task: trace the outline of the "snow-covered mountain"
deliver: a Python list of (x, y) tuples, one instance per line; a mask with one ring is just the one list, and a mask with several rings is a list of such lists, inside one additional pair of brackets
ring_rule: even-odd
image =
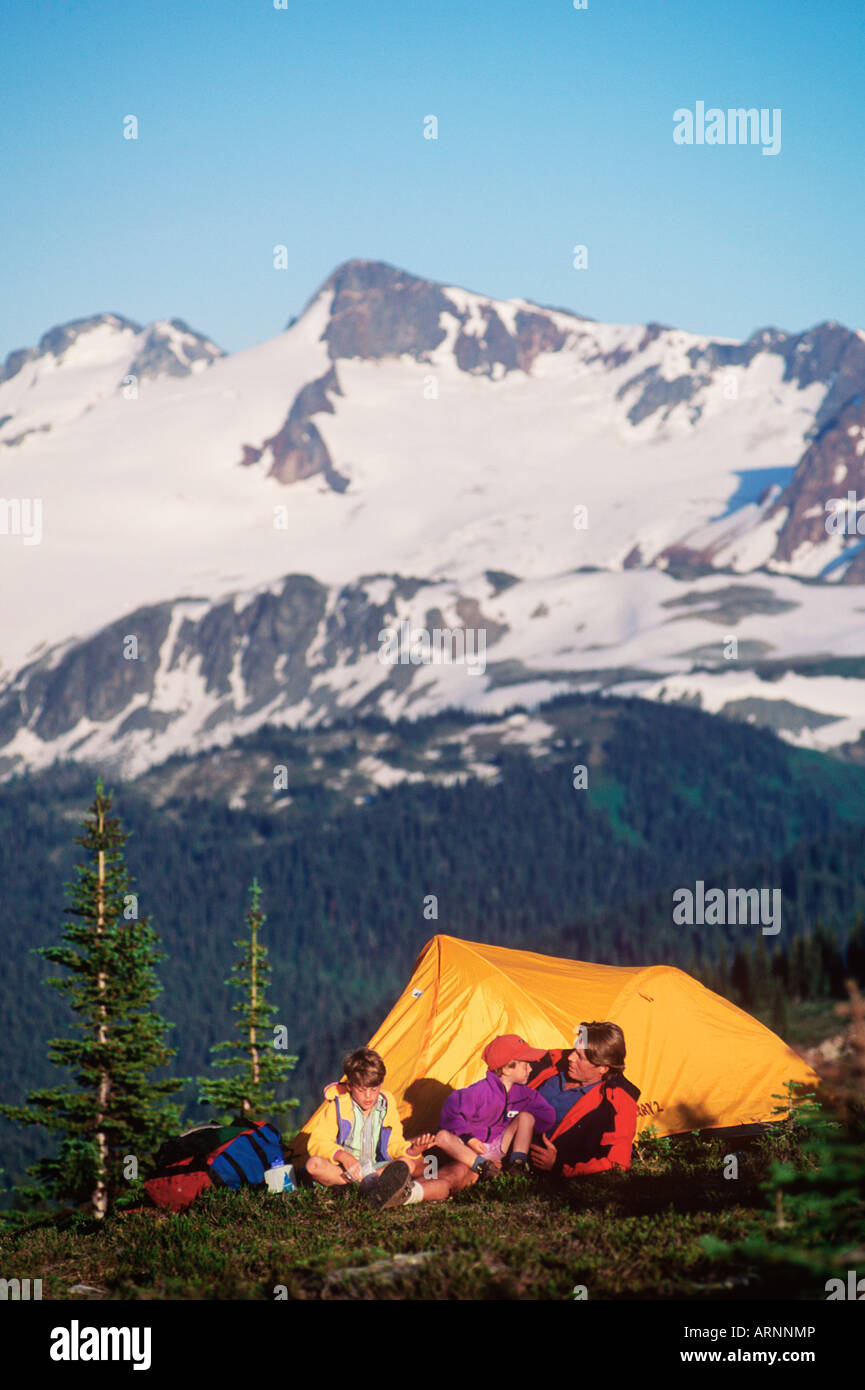
[(178, 319), (154, 322), (145, 328), (118, 315), (107, 313), (68, 323), (44, 333), (37, 347), (12, 351), (0, 369), (0, 447), (18, 448), (28, 437), (67, 426), (121, 389), (128, 400), (137, 397), (139, 383), (163, 377), (183, 377), (198, 373), (223, 354), (221, 349)]
[[(49, 762), (54, 756), (107, 757), (132, 774), (176, 752), (222, 743), (262, 722), (316, 721), (358, 707), (413, 714), (457, 703), (495, 710), (577, 685), (684, 699), (774, 724), (789, 736), (824, 747), (854, 742), (865, 727), (865, 684), (858, 669), (865, 556), (853, 508), (827, 530), (834, 498), (865, 497), (865, 335), (828, 323), (796, 336), (763, 329), (743, 343), (708, 339), (659, 325), (607, 325), (524, 301), (497, 302), (371, 261), (340, 266), (279, 338), (230, 357), (176, 319), (142, 327), (110, 314), (51, 330), (36, 348), (10, 355), (0, 376), (0, 582), (5, 599), (0, 694), (0, 771)], [(396, 624), (484, 632), (485, 666), (379, 661), (379, 630)]]

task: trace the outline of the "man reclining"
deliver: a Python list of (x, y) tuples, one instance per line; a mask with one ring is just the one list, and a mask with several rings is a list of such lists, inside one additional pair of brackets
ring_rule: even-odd
[(624, 1076), (625, 1040), (620, 1026), (607, 1021), (580, 1024), (574, 1050), (552, 1049), (534, 1066), (528, 1083), (556, 1110), (556, 1124), (544, 1134), (538, 1135), (531, 1149), (531, 1161), (536, 1170), (566, 1177), (596, 1173), (616, 1168), (627, 1169), (630, 1165), (637, 1118), (636, 1103), (641, 1092)]

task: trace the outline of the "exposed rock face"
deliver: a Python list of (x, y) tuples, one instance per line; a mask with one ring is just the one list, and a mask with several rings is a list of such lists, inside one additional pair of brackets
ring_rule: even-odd
[(645, 330), (642, 338), (636, 348), (628, 348), (623, 345), (619, 345), (610, 351), (596, 353), (587, 358), (587, 362), (591, 364), (598, 363), (612, 369), (625, 365), (629, 361), (643, 352), (663, 333), (669, 331), (668, 326), (652, 322), (645, 326)]
[(541, 310), (519, 310), (515, 315), (515, 333), (509, 332), (491, 301), (478, 301), (484, 329), (479, 335), (466, 310), (458, 307), (443, 287), (383, 263), (356, 260), (344, 263), (322, 287), (333, 291), (329, 322), (323, 335), (331, 358), (381, 358), (406, 353), (423, 362), (444, 342), (448, 330), (443, 315), (456, 319), (460, 326), (453, 349), (458, 366), (469, 373), (491, 375), (497, 365), (507, 371), (528, 371), (540, 351), (560, 351), (568, 337), (549, 314)]
[[(331, 358), (381, 358), (406, 353), (423, 362), (446, 340), (449, 317), (459, 324), (453, 344), (455, 363), (468, 374), (494, 376), (517, 370), (529, 373), (539, 352), (561, 352), (572, 336), (561, 323), (562, 310), (520, 309), (513, 316), (513, 331), (505, 324), (494, 303), (475, 295), (476, 315), (459, 305), (446, 288), (383, 263), (358, 260), (346, 262), (321, 287), (332, 294), (330, 317), (323, 335)], [(796, 336), (771, 327), (756, 330), (744, 344), (711, 342), (686, 349), (691, 371), (668, 380), (656, 363), (645, 366), (619, 387), (618, 398), (633, 397), (627, 416), (635, 426), (660, 411), (662, 421), (680, 404), (694, 402), (690, 419), (695, 424), (703, 413), (699, 398), (719, 369), (747, 366), (761, 353), (774, 353), (783, 360), (782, 380), (795, 381), (801, 390), (815, 382), (829, 383), (816, 420), (817, 429), (832, 421), (865, 386), (865, 340), (831, 321)], [(646, 350), (671, 328), (652, 321), (634, 348), (620, 346), (588, 356), (585, 362), (618, 369), (632, 359), (637, 364)], [(587, 321), (569, 312), (575, 334)]]
[[(154, 661), (168, 632), (171, 605), (165, 604), (137, 611), (104, 629), (91, 639), (75, 644), (58, 660), (51, 654), (24, 668), (0, 698), (0, 747), (8, 741), (19, 726), (25, 726), (46, 742), (72, 730), (82, 721), (102, 722), (119, 716), (136, 697), (151, 694)], [(124, 660), (124, 639), (132, 633), (139, 642), (139, 659)]]
[[(467, 374), (493, 376), (497, 370), (529, 372), (538, 353), (563, 349), (569, 335), (544, 311), (518, 310), (514, 317), (515, 333), (510, 333), (492, 303), (479, 301), (482, 332), (466, 310), (458, 307), (442, 286), (380, 262), (352, 260), (339, 267), (316, 294), (331, 292), (330, 314), (322, 336), (333, 364), (342, 359), (376, 360), (406, 354), (423, 363), (447, 339), (448, 316), (459, 324), (453, 347), (456, 364)], [(298, 393), (279, 432), (258, 446), (244, 445), (240, 463), (245, 467), (269, 456), (269, 474), (287, 485), (320, 473), (336, 491), (345, 491), (349, 479), (337, 470), (312, 414), (335, 412), (329, 396), (342, 394), (334, 366), (326, 375), (305, 385)]]
[(865, 385), (865, 343), (859, 335), (833, 322), (825, 322), (799, 335), (788, 334), (771, 327), (757, 330), (742, 344), (709, 343), (704, 349), (692, 348), (687, 355), (692, 367), (712, 370), (729, 366), (747, 366), (761, 351), (776, 354), (784, 361), (783, 381), (795, 381), (801, 390), (816, 382), (828, 382), (829, 388), (818, 413), (816, 424), (818, 428), (834, 418)]
[[(636, 388), (642, 388), (638, 398), (628, 411), (628, 419), (632, 425), (637, 425), (657, 411), (663, 411), (662, 420), (666, 419), (676, 406), (688, 402), (710, 383), (711, 377), (694, 372), (689, 375), (683, 375), (670, 380), (663, 378), (659, 365), (651, 365), (618, 389), (617, 398), (621, 399)], [(691, 412), (691, 423), (696, 423), (702, 413), (699, 404)]]
[[(173, 702), (171, 710), (160, 710), (159, 679), (188, 670), (199, 703), (218, 701), (214, 714), (227, 713), (233, 694), (232, 678), (236, 668), (247, 701), (254, 709), (280, 693), (290, 698), (301, 693), (293, 678), (325, 612), (327, 588), (304, 575), (286, 578), (279, 593), (263, 592), (238, 613), (232, 599), (204, 607), (179, 601), (172, 637), (170, 633), (175, 604), (160, 604), (129, 615), (57, 657), (51, 653), (24, 669), (0, 699), (0, 751), (22, 725), (46, 742), (71, 733), (83, 720), (82, 737), (86, 737), (89, 724), (100, 724), (128, 713), (117, 731), (119, 737), (134, 730), (162, 731), (182, 714), (182, 702)], [(132, 634), (138, 641), (137, 659), (124, 659), (124, 640)], [(291, 655), (287, 670), (276, 676), (278, 658)]]
[(34, 347), (15, 350), (7, 355), (5, 362), (0, 368), (0, 382), (9, 380), (15, 376), (27, 362), (31, 361), (39, 356), (39, 349)]
[(120, 315), (108, 313), (95, 315), (52, 328), (42, 335), (37, 347), (18, 349), (9, 354), (0, 370), (0, 383), (10, 380), (29, 362), (49, 354), (60, 359), (71, 344), (84, 334), (97, 327), (107, 325), (119, 331), (125, 329), (137, 334), (143, 331), (140, 325)]
[[(149, 326), (143, 341), (121, 375), (131, 374), (143, 379), (166, 375), (178, 377), (186, 376), (224, 355), (223, 350), (178, 318), (167, 321), (158, 321)], [(0, 383), (11, 379), (28, 363), (50, 354), (60, 362), (69, 348), (83, 336), (97, 329), (106, 327), (117, 332), (138, 336), (145, 332), (143, 326), (118, 314), (104, 313), (77, 320), (53, 328), (41, 336), (37, 347), (17, 350), (9, 354), (0, 370)]]
[(485, 324), (485, 330), (482, 336), (471, 335), (462, 327), (456, 340), (454, 352), (458, 366), (466, 372), (492, 376), (497, 365), (502, 367), (506, 373), (517, 369), (530, 374), (532, 364), (540, 352), (559, 352), (565, 345), (568, 335), (547, 316), (540, 312), (518, 311), (514, 318), (516, 334), (510, 333), (493, 307), (485, 304), (480, 311)]
[(161, 376), (184, 377), (204, 368), (213, 361), (225, 355), (219, 347), (189, 327), (183, 320), (173, 319), (166, 322), (157, 322), (150, 326), (143, 344), (128, 369), (128, 373), (141, 379), (154, 378)]
[(857, 334), (833, 322), (826, 322), (800, 335), (779, 334), (774, 348), (785, 360), (784, 380), (795, 380), (801, 390), (816, 382), (828, 382), (828, 390), (817, 413), (815, 424), (819, 430), (836, 418), (854, 398), (865, 389), (865, 341)]
[[(664, 378), (658, 365), (652, 364), (624, 382), (617, 393), (620, 400), (639, 390), (627, 416), (634, 426), (660, 410), (664, 420), (675, 406), (699, 396), (718, 371), (733, 367), (747, 367), (760, 353), (773, 353), (783, 360), (782, 381), (794, 381), (801, 390), (816, 382), (827, 382), (827, 392), (817, 412), (815, 425), (818, 430), (835, 419), (857, 394), (865, 388), (865, 342), (859, 335), (835, 323), (824, 323), (800, 335), (790, 335), (773, 328), (757, 329), (746, 342), (735, 344), (713, 342), (689, 348), (685, 355), (693, 371), (669, 380)], [(647, 325), (643, 338), (633, 352), (621, 347), (590, 359), (613, 369), (639, 357), (654, 340), (669, 329), (654, 323)], [(698, 422), (703, 410), (698, 401), (691, 411), (692, 424)]]
[(323, 335), (331, 358), (364, 358), (375, 359), (407, 353), (420, 360), (443, 342), (447, 331), (440, 321), (443, 312), (457, 312), (439, 286), (383, 263), (354, 260), (340, 266), (321, 288), (333, 290), (329, 322)]
[[(859, 502), (865, 507), (865, 400), (861, 394), (818, 434), (801, 459), (791, 482), (776, 501), (771, 513), (787, 508), (788, 514), (778, 534), (776, 556), (783, 561), (791, 561), (799, 547), (805, 543), (821, 545), (827, 541), (827, 518), (834, 509), (827, 506), (833, 498), (847, 500), (847, 492), (854, 492)], [(847, 518), (847, 530), (855, 531), (858, 519), (862, 518), (862, 534), (843, 535), (844, 549), (858, 548), (865, 539), (865, 509), (855, 515), (851, 510)], [(861, 583), (865, 577), (865, 557), (860, 551), (850, 565), (844, 577), (847, 582)]]
[[(398, 624), (398, 605), (411, 599), (425, 581), (392, 576), (368, 576), (334, 591), (308, 575), (289, 575), (275, 591), (269, 587), (237, 601), (234, 596), (211, 603), (189, 599), (143, 608), (119, 620), (89, 639), (49, 653), (22, 669), (0, 694), (0, 775), (14, 771), (20, 760), (8, 747), (22, 729), (45, 743), (58, 742), (54, 752), (61, 756), (106, 756), (122, 765), (141, 747), (164, 735), (157, 762), (174, 752), (171, 726), (179, 722), (184, 731), (179, 742), (185, 752), (197, 740), (204, 746), (220, 741), (240, 716), (252, 727), (283, 711), (302, 706), (307, 725), (343, 712), (339, 703), (344, 683), (329, 684), (328, 674), (379, 654), (381, 629)], [(410, 685), (422, 667), (403, 665), (374, 667), (381, 674), (364, 696), (349, 702), (356, 709), (375, 709), (380, 699)], [(507, 633), (507, 626), (484, 616), (476, 599), (457, 597), (454, 604), (458, 620), (451, 627), (484, 628), (487, 647)], [(129, 660), (125, 654), (130, 636), (137, 639), (137, 655)]]
[[(559, 352), (567, 341), (567, 334), (545, 312), (519, 310), (515, 315), (515, 335), (510, 333), (490, 302), (479, 304), (485, 330), (479, 336), (466, 310), (460, 309), (440, 285), (378, 261), (352, 260), (339, 267), (313, 297), (331, 291), (330, 315), (323, 335), (331, 361), (356, 358), (377, 361), (405, 353), (417, 361), (430, 361), (430, 354), (446, 340), (449, 315), (460, 324), (452, 353), (463, 372), (491, 377), (499, 366), (505, 371), (529, 371), (539, 352)], [(338, 471), (312, 416), (335, 413), (329, 395), (342, 396), (334, 366), (323, 376), (299, 390), (280, 430), (258, 446), (243, 445), (242, 467), (270, 458), (268, 473), (282, 482), (296, 482), (320, 473), (336, 492), (344, 492), (350, 480)]]
[[(0, 441), (0, 446), (7, 447), (15, 447), (19, 445), (27, 438), (39, 433), (48, 433), (51, 429), (51, 425), (47, 424), (42, 424), (13, 436), (10, 436)], [(10, 415), (3, 418), (0, 422), (0, 429), (2, 429), (3, 425), (15, 417)]]
[(310, 417), (316, 413), (335, 413), (328, 393), (343, 395), (333, 366), (324, 376), (307, 384), (298, 393), (281, 429), (258, 448), (246, 445), (241, 462), (245, 467), (258, 462), (265, 456), (269, 457), (270, 466), (268, 472), (282, 483), (292, 483), (321, 472), (334, 491), (343, 492), (348, 485), (348, 478), (337, 472), (320, 432)]
[(730, 585), (715, 590), (691, 591), (679, 597), (664, 601), (661, 607), (687, 610), (667, 620), (669, 622), (685, 621), (690, 616), (687, 609), (698, 608), (702, 618), (725, 627), (735, 626), (745, 618), (754, 614), (769, 614), (795, 610), (797, 605), (793, 602), (781, 599), (765, 586), (739, 584), (734, 586)]

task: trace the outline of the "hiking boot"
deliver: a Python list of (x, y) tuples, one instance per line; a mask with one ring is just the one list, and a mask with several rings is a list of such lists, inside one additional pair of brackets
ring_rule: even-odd
[(488, 1181), (497, 1178), (501, 1175), (501, 1167), (493, 1160), (486, 1160), (476, 1169), (480, 1181)]
[(402, 1160), (394, 1160), (383, 1169), (378, 1179), (364, 1195), (369, 1206), (376, 1211), (391, 1209), (404, 1204), (411, 1188), (412, 1177), (409, 1165)]

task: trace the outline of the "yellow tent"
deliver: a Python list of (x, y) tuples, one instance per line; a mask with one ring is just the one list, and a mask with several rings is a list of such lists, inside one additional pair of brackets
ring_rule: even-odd
[(449, 1092), (482, 1079), (486, 1070), (480, 1052), (497, 1034), (516, 1033), (538, 1048), (572, 1047), (579, 1022), (611, 1020), (623, 1027), (627, 1051), (625, 1074), (640, 1090), (637, 1133), (653, 1124), (660, 1136), (698, 1129), (738, 1127), (780, 1118), (772, 1112), (788, 1080), (817, 1083), (814, 1071), (776, 1035), (739, 1008), (674, 966), (616, 967), (562, 959), (440, 935), (431, 939), (421, 952), (406, 988), (368, 1044), (382, 1055), (387, 1068), (386, 1087), (395, 1093), (408, 1135), (437, 1128), (441, 1105)]

